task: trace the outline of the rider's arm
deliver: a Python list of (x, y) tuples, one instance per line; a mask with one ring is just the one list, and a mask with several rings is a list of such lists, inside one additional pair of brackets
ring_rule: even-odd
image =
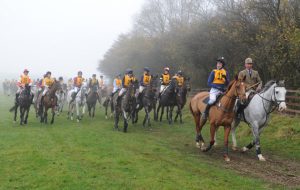
[(214, 76), (215, 75), (214, 71), (212, 71), (209, 76), (208, 79), (207, 85), (210, 87), (214, 87), (216, 85), (213, 84)]

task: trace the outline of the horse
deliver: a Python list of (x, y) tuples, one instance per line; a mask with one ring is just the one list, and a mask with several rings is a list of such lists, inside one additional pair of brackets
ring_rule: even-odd
[(94, 86), (89, 93), (87, 97), (87, 101), (86, 99), (89, 115), (89, 117), (94, 117), (95, 115), (95, 109), (97, 101), (99, 98), (99, 96), (97, 90), (97, 86)]
[(14, 110), (14, 122), (16, 122), (17, 112), (19, 106), (20, 108), (20, 125), (27, 124), (28, 120), (29, 110), (30, 112), (30, 107), (32, 102), (31, 87), (31, 86), (27, 84), (23, 90), (21, 91), (19, 96), (16, 101), (14, 106), (10, 109), (10, 112), (13, 112)]
[(108, 90), (107, 86), (102, 87), (104, 88), (99, 88), (98, 91), (98, 98), (99, 96), (98, 100), (101, 108), (102, 101), (102, 98), (106, 98), (107, 100), (108, 94)]
[(67, 93), (67, 86), (66, 84), (62, 84), (62, 88), (58, 91), (56, 92), (57, 100), (57, 106), (56, 111), (58, 117), (60, 113), (62, 113), (66, 99)]
[[(113, 101), (114, 97), (109, 96), (108, 95), (103, 103), (103, 107), (105, 108), (105, 118), (108, 119), (108, 109), (110, 106), (110, 118), (111, 118), (114, 112), (114, 105)], [(118, 96), (118, 94), (120, 90), (117, 90), (114, 94), (113, 96)]]
[(156, 104), (157, 100), (158, 82), (158, 76), (156, 75), (157, 76), (153, 76), (149, 85), (147, 86), (146, 86), (141, 95), (141, 103), (134, 111), (134, 116), (133, 123), (137, 123), (138, 119), (138, 113), (143, 107), (145, 111), (145, 116), (143, 122), (143, 127), (145, 127), (146, 121), (148, 126), (151, 126), (150, 119), (150, 113), (152, 110), (153, 108), (154, 112), (154, 118), (156, 115)]
[(118, 124), (119, 122), (119, 117), (122, 115), (124, 122), (123, 132), (127, 133), (128, 124), (128, 120), (133, 117), (133, 112), (136, 105), (135, 103), (136, 99), (135, 101), (136, 82), (134, 82), (129, 85), (125, 94), (121, 97), (116, 96), (113, 101), (114, 101), (114, 110), (115, 108), (114, 115), (114, 121), (115, 119), (114, 128), (115, 130), (119, 130)]
[(230, 161), (228, 154), (228, 137), (230, 132), (231, 126), (234, 116), (234, 111), (233, 111), (236, 99), (239, 98), (242, 104), (246, 101), (246, 95), (245, 93), (246, 89), (246, 85), (240, 80), (236, 76), (236, 79), (230, 82), (228, 88), (222, 97), (211, 107), (209, 112), (210, 130), (210, 135), (211, 139), (208, 147), (205, 147), (204, 140), (201, 134), (201, 131), (206, 121), (200, 117), (204, 111), (206, 107), (206, 103), (203, 102), (209, 97), (209, 92), (201, 92), (197, 94), (191, 99), (190, 104), (190, 110), (194, 118), (196, 126), (196, 144), (201, 150), (205, 152), (211, 149), (215, 142), (214, 137), (215, 139), (215, 133), (218, 126), (224, 126), (224, 161)]
[(192, 90), (191, 89), (190, 84), (190, 78), (186, 78), (182, 88), (179, 88), (179, 93), (177, 93), (181, 96), (177, 96), (177, 108), (178, 108), (176, 112), (176, 115), (174, 119), (174, 122), (177, 122), (178, 115), (179, 116), (181, 125), (183, 123), (182, 118), (182, 110), (184, 107), (186, 103), (187, 99), (187, 95), (188, 91)]
[[(80, 89), (76, 95), (75, 99), (73, 101), (72, 96), (72, 94), (75, 93), (73, 90), (70, 90), (68, 93), (67, 99), (68, 105), (68, 119), (74, 120), (73, 119), (74, 109), (76, 109), (77, 122), (79, 122), (82, 118), (85, 113), (86, 95), (86, 93), (87, 89), (86, 84), (83, 84)], [(81, 109), (81, 113), (80, 111)]]
[[(254, 139), (246, 146), (242, 148), (242, 151), (245, 152), (252, 148), (255, 144), (256, 148), (256, 155), (261, 162), (267, 160), (263, 156), (261, 152), (260, 143), (260, 135), (263, 130), (267, 125), (270, 117), (269, 117), (271, 112), (278, 108), (278, 111), (283, 111), (287, 108), (286, 105), (286, 91), (284, 81), (276, 81), (272, 80), (267, 82), (265, 86), (260, 93), (255, 94), (252, 99), (248, 105), (244, 110), (242, 120), (248, 124), (252, 131)], [(237, 150), (236, 129), (240, 123), (241, 119), (237, 117), (235, 117), (232, 123), (232, 134), (233, 150)]]
[(43, 99), (42, 100), (41, 105), (39, 108), (40, 122), (43, 123), (47, 124), (48, 120), (48, 111), (51, 107), (52, 117), (51, 122), (49, 123), (53, 124), (54, 122), (55, 112), (57, 104), (57, 99), (56, 92), (61, 89), (61, 87), (60, 82), (56, 81), (54, 81), (54, 82), (47, 93), (45, 94)]
[(177, 86), (177, 83), (175, 79), (172, 79), (172, 81), (170, 83), (161, 94), (161, 95), (158, 102), (159, 104), (157, 110), (157, 114), (156, 118), (158, 118), (158, 115), (161, 107), (162, 109), (160, 117), (160, 122), (162, 121), (162, 117), (164, 113), (164, 108), (167, 107), (167, 117), (169, 124), (172, 124), (172, 117), (174, 106), (177, 106), (177, 100), (182, 97), (181, 96), (182, 91), (178, 89), (181, 88)]

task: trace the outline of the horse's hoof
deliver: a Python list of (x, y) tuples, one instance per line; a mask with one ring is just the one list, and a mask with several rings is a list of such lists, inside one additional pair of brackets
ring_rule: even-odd
[(263, 154), (259, 154), (257, 155), (260, 162), (261, 161), (266, 161), (266, 159), (261, 155)]
[(81, 120), (77, 119), (77, 123), (81, 122), (79, 121)]
[(201, 148), (201, 146), (199, 142), (196, 142), (196, 146), (197, 148)]
[(105, 116), (105, 119), (108, 119), (108, 116)]
[(243, 147), (242, 150), (242, 152), (247, 152), (249, 149), (247, 147)]
[(213, 146), (216, 147), (219, 145), (215, 142)]
[(71, 117), (71, 121), (73, 121), (73, 117)]
[(232, 150), (234, 151), (238, 151), (238, 147), (234, 146), (232, 146)]
[(228, 155), (224, 155), (224, 159), (227, 163), (228, 161), (229, 163), (230, 159)]

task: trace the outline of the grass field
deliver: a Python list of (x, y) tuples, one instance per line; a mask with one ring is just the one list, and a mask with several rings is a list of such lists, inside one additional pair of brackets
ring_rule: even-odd
[[(0, 96), (0, 182), (0, 189), (108, 189), (219, 189), (295, 189), (300, 188), (300, 119), (284, 116), (274, 115), (270, 125), (264, 132), (261, 138), (262, 150), (268, 162), (260, 162), (256, 159), (254, 150), (244, 154), (237, 152), (230, 151), (231, 163), (224, 163), (222, 156), (222, 149), (223, 133), (221, 129), (218, 135), (219, 145), (210, 152), (202, 153), (195, 147), (194, 138), (194, 125), (188, 110), (185, 110), (184, 125), (176, 124), (169, 126), (166, 121), (161, 123), (153, 123), (153, 128), (142, 128), (140, 122), (136, 125), (130, 125), (128, 133), (126, 134), (112, 130), (113, 121), (104, 119), (103, 110), (98, 108), (94, 119), (86, 117), (79, 123), (67, 120), (65, 113), (56, 118), (54, 125), (41, 125), (34, 117), (34, 113), (30, 114), (29, 123), (26, 127), (22, 127), (12, 122), (12, 114), (7, 111), (13, 102), (11, 97)], [(238, 131), (238, 141), (240, 146), (247, 144), (253, 137), (248, 127), (244, 126)], [(204, 137), (208, 142), (208, 126), (204, 130)]]

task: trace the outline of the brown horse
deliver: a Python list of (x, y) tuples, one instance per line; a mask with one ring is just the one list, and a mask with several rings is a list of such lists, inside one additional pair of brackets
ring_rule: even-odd
[(41, 119), (40, 120), (41, 123), (47, 123), (48, 110), (51, 108), (52, 110), (52, 115), (51, 124), (55, 123), (54, 122), (54, 118), (57, 104), (57, 100), (56, 91), (62, 88), (59, 81), (55, 81), (49, 90), (45, 95), (42, 102), (41, 106), (39, 108), (39, 114)]
[(228, 138), (231, 128), (231, 124), (233, 120), (234, 116), (234, 110), (233, 112), (234, 107), (237, 97), (239, 97), (242, 103), (246, 101), (246, 97), (245, 92), (246, 88), (244, 83), (236, 78), (235, 80), (231, 81), (226, 92), (224, 94), (210, 109), (209, 113), (210, 129), (210, 143), (208, 147), (205, 147), (203, 138), (201, 134), (202, 127), (203, 127), (206, 121), (201, 118), (201, 116), (204, 111), (206, 107), (205, 101), (209, 96), (209, 92), (201, 92), (195, 95), (191, 100), (190, 105), (190, 109), (195, 121), (197, 134), (196, 137), (196, 144), (201, 150), (205, 152), (211, 149), (214, 144), (215, 140), (214, 139), (216, 130), (220, 126), (224, 126), (224, 157), (225, 161), (230, 161), (228, 154)]

